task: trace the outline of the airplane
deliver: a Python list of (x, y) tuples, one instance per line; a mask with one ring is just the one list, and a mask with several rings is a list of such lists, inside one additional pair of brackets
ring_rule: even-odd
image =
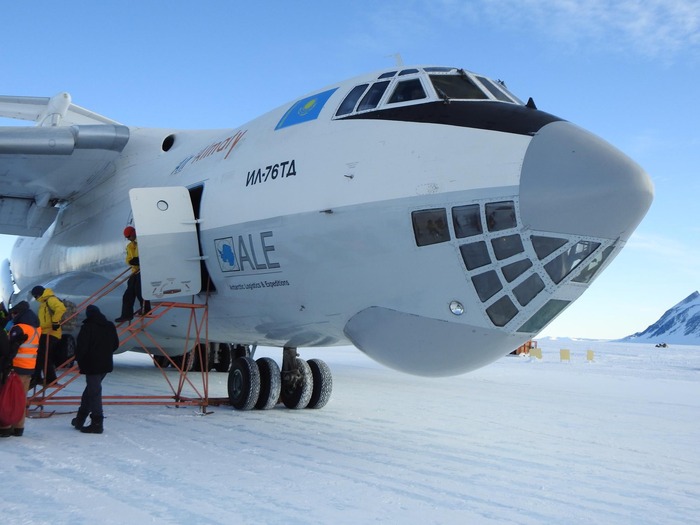
[[(532, 338), (576, 300), (619, 253), (650, 207), (654, 194), (650, 178), (639, 165), (604, 140), (513, 95), (503, 82), (461, 68), (425, 65), (392, 67), (338, 82), (295, 99), (237, 128), (212, 130), (150, 129), (127, 126), (74, 104), (68, 92), (49, 97), (0, 97), (0, 116), (36, 122), (35, 126), (0, 127), (0, 233), (20, 236), (0, 272), (2, 299), (9, 305), (39, 284), (78, 304), (125, 268), (124, 226), (131, 225), (137, 229), (144, 297), (155, 302), (177, 298), (208, 306), (208, 336), (229, 370), (228, 383), (231, 403), (236, 409), (271, 408), (279, 396), (288, 408), (322, 408), (330, 396), (333, 375), (322, 360), (300, 358), (299, 348), (352, 345), (383, 365), (411, 374), (438, 377), (465, 373), (495, 361)], [(147, 328), (171, 356), (184, 354), (186, 315), (172, 311), (166, 321)], [(112, 318), (120, 315), (121, 293), (99, 300), (100, 309)], [(281, 368), (273, 358), (253, 359), (258, 344), (282, 349)]]

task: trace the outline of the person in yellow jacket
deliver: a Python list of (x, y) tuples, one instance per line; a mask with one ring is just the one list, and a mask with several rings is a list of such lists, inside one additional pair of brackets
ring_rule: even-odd
[(42, 382), (42, 376), (48, 385), (56, 380), (54, 357), (56, 347), (60, 342), (62, 336), (61, 321), (66, 310), (66, 306), (56, 297), (51, 289), (36, 285), (31, 291), (32, 296), (36, 299), (39, 304), (38, 318), (40, 323), (41, 333), (39, 344), (39, 351), (34, 375), (30, 388)]
[(134, 315), (134, 305), (137, 298), (141, 307), (139, 312), (142, 316), (150, 311), (150, 302), (143, 299), (141, 281), (139, 261), (138, 244), (136, 238), (136, 230), (131, 226), (127, 226), (123, 231), (124, 237), (130, 241), (126, 247), (126, 262), (130, 267), (132, 272), (127, 282), (127, 288), (123, 295), (121, 316), (114, 321), (120, 323), (133, 320)]

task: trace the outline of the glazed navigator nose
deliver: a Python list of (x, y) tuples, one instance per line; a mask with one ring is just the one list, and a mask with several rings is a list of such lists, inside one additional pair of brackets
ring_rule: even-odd
[(539, 231), (614, 239), (627, 240), (646, 213), (653, 199), (653, 187), (650, 178), (641, 167), (621, 152), (603, 140), (568, 122), (560, 121), (548, 124), (537, 132), (527, 149), (521, 172), (520, 207), (524, 227)]

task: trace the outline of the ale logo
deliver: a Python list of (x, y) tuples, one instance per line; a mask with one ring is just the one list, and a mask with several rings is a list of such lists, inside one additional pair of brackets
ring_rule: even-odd
[(238, 265), (234, 250), (233, 241), (232, 237), (221, 239), (215, 239), (215, 246), (220, 267), (223, 272), (237, 271), (240, 269)]

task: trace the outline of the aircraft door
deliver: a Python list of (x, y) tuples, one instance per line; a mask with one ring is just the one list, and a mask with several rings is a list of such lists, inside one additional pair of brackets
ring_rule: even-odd
[(191, 296), (200, 292), (201, 288), (200, 257), (196, 226), (189, 191), (184, 187), (131, 188), (129, 195), (137, 234), (143, 298), (160, 300), (182, 296)]

